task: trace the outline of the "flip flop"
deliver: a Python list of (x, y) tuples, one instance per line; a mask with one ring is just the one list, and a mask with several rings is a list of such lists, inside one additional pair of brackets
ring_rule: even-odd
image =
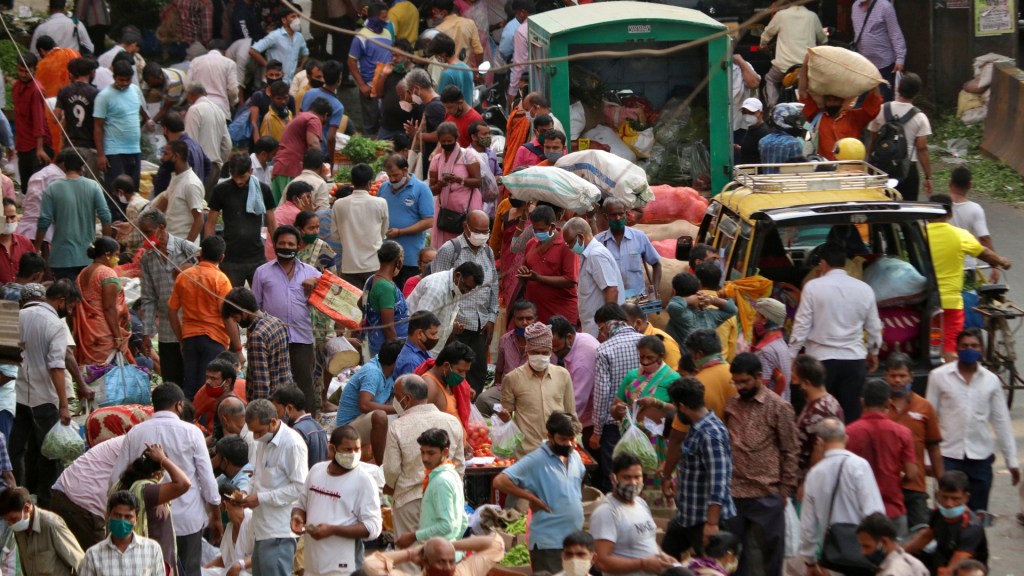
[(1024, 526), (1024, 513), (1019, 513), (1016, 515), (1016, 519), (1018, 523), (1019, 524), (1023, 526)]

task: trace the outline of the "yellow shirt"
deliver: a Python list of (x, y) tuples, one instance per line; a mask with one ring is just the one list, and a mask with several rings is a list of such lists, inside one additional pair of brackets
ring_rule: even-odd
[(947, 222), (933, 222), (927, 224), (928, 241), (939, 290), (942, 309), (959, 310), (963, 309), (963, 299), (962, 295), (963, 285), (965, 255), (977, 257), (984, 251), (984, 246), (970, 233)]
[[(728, 363), (723, 362), (707, 368), (702, 369), (694, 376), (705, 386), (705, 403), (707, 408), (716, 414), (720, 419), (724, 417), (724, 411), (728, 400), (738, 394), (732, 381), (730, 368)], [(673, 429), (683, 432), (689, 431), (689, 426), (681, 423), (677, 417), (672, 424)]]
[(522, 443), (517, 453), (517, 457), (521, 457), (539, 447), (548, 436), (545, 426), (548, 418), (554, 411), (561, 411), (577, 419), (573, 384), (569, 371), (559, 366), (551, 365), (542, 376), (537, 376), (527, 363), (504, 375), (501, 384), (501, 404), (504, 409), (514, 414), (514, 420), (524, 436)]
[(679, 344), (666, 332), (653, 326), (649, 321), (643, 335), (648, 335), (661, 336), (666, 350), (664, 361), (674, 371), (678, 371), (681, 358), (681, 352)]
[(388, 9), (388, 17), (394, 26), (396, 39), (406, 39), (410, 44), (415, 45), (418, 38), (419, 28), (419, 13), (416, 7), (412, 2), (406, 1), (400, 1), (395, 3), (392, 7)]
[(473, 54), (483, 55), (484, 51), (480, 39), (477, 28), (473, 20), (461, 17), (450, 13), (443, 21), (436, 26), (436, 30), (450, 36), (455, 42), (455, 55), (458, 56), (465, 48), (467, 61), (471, 60)]

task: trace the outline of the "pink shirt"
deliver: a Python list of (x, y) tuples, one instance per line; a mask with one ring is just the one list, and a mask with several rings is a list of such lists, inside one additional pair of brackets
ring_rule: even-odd
[(529, 56), (528, 33), (528, 20), (525, 21), (517, 28), (513, 38), (513, 63), (515, 63), (511, 70), (508, 94), (513, 96), (517, 93), (519, 84), (518, 80), (526, 70), (526, 66), (518, 63), (527, 61)]
[(273, 177), (286, 176), (294, 178), (301, 174), (303, 157), (308, 148), (307, 143), (307, 134), (312, 133), (319, 138), (323, 132), (320, 118), (311, 112), (300, 112), (288, 123), (283, 132), (279, 148), (274, 158)]

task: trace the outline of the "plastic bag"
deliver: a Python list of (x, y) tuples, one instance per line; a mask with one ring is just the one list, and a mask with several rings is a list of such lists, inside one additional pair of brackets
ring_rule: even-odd
[(475, 451), (482, 449), (485, 446), (490, 447), (491, 443), (490, 433), (488, 427), (487, 422), (475, 405), (471, 405), (470, 412), (470, 416), (468, 421), (466, 441)]
[(864, 272), (863, 279), (873, 290), (879, 307), (898, 305), (923, 295), (927, 289), (927, 279), (916, 270), (912, 264), (893, 257), (883, 257), (868, 267)]
[(787, 498), (785, 510), (785, 537), (784, 556), (787, 558), (796, 557), (799, 552), (800, 541), (801, 537), (800, 520), (792, 500)]
[[(93, 401), (96, 407), (116, 406), (130, 404), (139, 404), (146, 405), (151, 403), (150, 388), (150, 377), (146, 372), (137, 366), (127, 363), (124, 357), (119, 351), (109, 356), (106, 363), (113, 366), (90, 384), (95, 393)], [(90, 366), (90, 370), (97, 369)]]
[(67, 426), (58, 421), (45, 436), (41, 448), (41, 454), (48, 459), (61, 461), (64, 466), (69, 465), (85, 451), (85, 443), (79, 432), (79, 425), (72, 420)]
[(508, 422), (504, 422), (496, 415), (491, 417), (491, 430), (492, 448), (495, 455), (502, 457), (514, 457), (523, 440), (524, 436), (514, 421), (510, 419)]
[(658, 459), (657, 454), (648, 436), (636, 423), (637, 405), (628, 410), (625, 417), (628, 428), (623, 434), (613, 451), (613, 459), (621, 453), (629, 453), (639, 458), (645, 471), (655, 471), (658, 466)]

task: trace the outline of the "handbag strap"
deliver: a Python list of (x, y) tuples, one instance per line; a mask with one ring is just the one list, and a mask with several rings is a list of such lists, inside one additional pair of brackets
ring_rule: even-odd
[(863, 21), (861, 29), (856, 38), (854, 42), (854, 47), (859, 46), (859, 42), (866, 28), (867, 23), (870, 16), (878, 0), (873, 0), (869, 6)]
[(832, 513), (842, 478), (842, 471), (849, 456), (845, 456), (840, 466), (838, 472), (831, 499), (827, 516), (827, 520), (826, 527), (832, 525)]

